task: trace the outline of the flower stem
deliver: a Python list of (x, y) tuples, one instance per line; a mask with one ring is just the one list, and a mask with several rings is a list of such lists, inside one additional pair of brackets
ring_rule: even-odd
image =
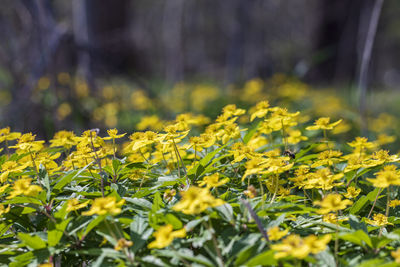
[(376, 204), (376, 202), (380, 193), (381, 193), (382, 189), (383, 188), (380, 188), (374, 201), (370, 211), (367, 217), (367, 219), (369, 219), (371, 215)]
[[(336, 226), (336, 230), (335, 243), (334, 250), (335, 256), (335, 260), (336, 266), (339, 266), (339, 258), (338, 254), (339, 246), (339, 240), (338, 236), (339, 232), (339, 226), (337, 221)], [(335, 215), (338, 216), (338, 214)]]
[(212, 229), (211, 219), (209, 222), (211, 223), (207, 224), (209, 223), (205, 223), (206, 226), (211, 233), (212, 237), (213, 244), (217, 254), (217, 256), (219, 260), (219, 265), (223, 267), (225, 266), (221, 252), (221, 250), (219, 249), (217, 240), (215, 236), (215, 232), (213, 228)]

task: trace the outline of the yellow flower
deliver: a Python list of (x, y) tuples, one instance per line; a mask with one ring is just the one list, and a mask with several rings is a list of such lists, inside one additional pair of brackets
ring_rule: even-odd
[(226, 144), (229, 140), (239, 138), (240, 136), (240, 131), (241, 131), (239, 127), (236, 123), (232, 123), (225, 126), (221, 132), (222, 137), (221, 138), (223, 143)]
[(224, 200), (214, 198), (211, 194), (207, 188), (201, 188), (193, 186), (186, 191), (181, 191), (182, 198), (174, 207), (173, 205), (173, 210), (182, 212), (186, 214), (198, 214), (210, 207), (215, 207), (224, 204)]
[(342, 195), (345, 196), (347, 198), (352, 199), (350, 198), (355, 198), (360, 194), (361, 190), (362, 189), (356, 189), (355, 187), (351, 186), (347, 188), (347, 192), (344, 194)]
[(7, 197), (7, 199), (11, 199), (19, 195), (32, 196), (36, 196), (43, 189), (39, 186), (35, 185), (31, 185), (31, 178), (25, 178), (15, 181), (15, 182), (12, 188), (12, 190), (11, 194)]
[(89, 203), (90, 201), (88, 200), (82, 203), (80, 203), (78, 199), (74, 198), (70, 199), (69, 199), (67, 203), (67, 212), (73, 211), (86, 207)]
[(309, 126), (305, 129), (308, 130), (320, 130), (318, 129), (327, 130), (331, 130), (341, 122), (343, 120), (339, 120), (333, 123), (328, 123), (330, 122), (330, 118), (328, 117), (322, 117), (318, 119), (317, 119), (314, 124), (316, 125), (310, 126)]
[(308, 236), (303, 239), (298, 235), (292, 234), (287, 237), (279, 244), (271, 245), (271, 249), (272, 249), (278, 252), (274, 256), (277, 260), (284, 257), (291, 256), (298, 259), (303, 259), (311, 253), (316, 254), (326, 249), (327, 245), (331, 239), (331, 235), (326, 235), (321, 238), (316, 237), (318, 236), (312, 235)]
[(289, 231), (289, 229), (288, 229), (281, 231), (280, 230), (278, 226), (274, 226), (276, 227), (269, 228), (267, 231), (268, 236), (271, 241), (274, 241), (279, 240), (286, 235)]
[(349, 122), (343, 121), (339, 124), (339, 125), (334, 128), (331, 133), (335, 135), (336, 135), (347, 132), (352, 128), (351, 124), (347, 123)]
[(318, 160), (314, 162), (311, 166), (313, 168), (315, 168), (324, 165), (328, 165), (330, 166), (340, 161), (340, 157), (342, 154), (342, 152), (340, 151), (331, 150), (327, 150), (318, 154)]
[(394, 258), (396, 263), (400, 264), (400, 249), (399, 247), (396, 251), (392, 251), (391, 254), (392, 257)]
[(5, 206), (2, 204), (0, 204), (0, 216), (5, 213), (9, 212), (10, 208), (10, 207), (9, 205), (6, 209)]
[(35, 136), (37, 135), (32, 135), (32, 133), (26, 133), (28, 134), (24, 134), (18, 139), (18, 143), (14, 146), (10, 146), (10, 148), (16, 148), (17, 150), (16, 152), (19, 154), (29, 153), (36, 152), (42, 149), (44, 141), (35, 141)]
[(132, 241), (129, 241), (124, 238), (120, 238), (117, 242), (117, 243), (114, 247), (114, 249), (118, 251), (124, 248), (130, 247), (134, 244), (133, 243)]
[(322, 207), (317, 211), (320, 214), (326, 214), (333, 211), (344, 210), (347, 206), (352, 204), (353, 202), (347, 199), (343, 200), (342, 199), (341, 195), (337, 194), (329, 194), (322, 199), (322, 201), (315, 201), (314, 204)]
[(5, 127), (7, 128), (0, 129), (0, 143), (5, 141), (9, 141), (17, 139), (21, 136), (21, 133), (17, 132), (10, 132), (10, 127)]
[(126, 134), (127, 133), (121, 134), (118, 135), (118, 130), (114, 128), (115, 129), (111, 129), (107, 130), (107, 132), (109, 136), (110, 137), (104, 137), (103, 140), (108, 140), (121, 138), (125, 136)]
[(302, 141), (304, 141), (308, 139), (306, 136), (302, 136), (302, 134), (300, 130), (288, 130), (289, 135), (287, 139), (288, 143), (291, 144), (296, 144)]
[(2, 172), (0, 176), (0, 182), (4, 183), (8, 178), (11, 173), (21, 173), (30, 163), (19, 164), (15, 161), (7, 161), (2, 164), (1, 169)]
[(324, 215), (322, 219), (323, 221), (323, 222), (335, 224), (338, 222), (337, 215), (333, 213), (329, 213), (325, 215)]
[(51, 143), (50, 147), (56, 147), (60, 146), (69, 149), (73, 146), (77, 144), (79, 142), (77, 142), (75, 134), (71, 131), (58, 131), (54, 136), (52, 140), (50, 140), (50, 144)]
[(379, 134), (376, 141), (374, 141), (374, 143), (377, 147), (382, 146), (386, 144), (392, 143), (396, 141), (396, 137), (394, 136), (389, 136), (385, 134)]
[(148, 243), (148, 248), (153, 249), (151, 248), (156, 248), (160, 249), (169, 246), (172, 242), (174, 238), (183, 238), (186, 236), (186, 232), (185, 228), (175, 231), (173, 231), (173, 226), (169, 224), (166, 225), (161, 227), (153, 234), (155, 236), (156, 240), (155, 240), (149, 244)]
[(223, 112), (223, 116), (227, 119), (233, 116), (238, 116), (243, 115), (246, 111), (243, 109), (237, 108), (236, 105), (232, 104), (225, 106), (222, 111)]
[(87, 216), (94, 215), (92, 214), (104, 215), (108, 214), (115, 215), (119, 214), (121, 211), (121, 207), (124, 203), (126, 199), (123, 199), (118, 202), (117, 202), (115, 197), (114, 196), (110, 196), (108, 197), (98, 198), (94, 200), (94, 201), (90, 210), (86, 212), (83, 212), (82, 215)]
[(366, 219), (366, 222), (369, 224), (377, 226), (384, 226), (388, 224), (392, 225), (393, 224), (388, 222), (388, 217), (382, 214), (376, 214), (373, 216), (373, 220), (369, 219)]
[(400, 204), (400, 200), (396, 199), (395, 200), (391, 200), (389, 204), (389, 207), (394, 207), (392, 208), (399, 206)]
[(400, 174), (395, 165), (388, 165), (384, 167), (384, 169), (376, 173), (375, 172), (376, 178), (376, 179), (367, 178), (367, 180), (371, 182), (375, 187), (381, 188), (385, 188), (391, 185), (400, 185)]
[(368, 142), (368, 139), (365, 137), (356, 137), (355, 140), (347, 144), (350, 146), (356, 149), (360, 149), (367, 148), (367, 149), (375, 147), (373, 146), (375, 145), (371, 142)]
[(289, 256), (291, 256), (298, 259), (303, 259), (308, 256), (311, 251), (311, 249), (308, 244), (305, 243), (300, 236), (295, 234), (292, 234), (287, 237), (279, 244), (275, 244), (271, 245), (271, 249), (272, 249), (278, 252), (274, 255), (274, 258), (278, 259), (283, 258)]
[(159, 139), (162, 144), (170, 144), (176, 142), (174, 143), (179, 143), (184, 138), (187, 136), (190, 130), (191, 129), (187, 129), (183, 130), (182, 129), (179, 125), (175, 124), (173, 124), (165, 127), (164, 128), (165, 134), (161, 134), (159, 135), (160, 139)]
[(305, 243), (310, 247), (311, 253), (316, 254), (320, 252), (325, 250), (327, 246), (331, 239), (331, 234), (330, 236), (329, 234), (324, 236), (321, 238), (316, 237), (318, 236), (313, 235), (307, 236), (304, 240)]
[(219, 173), (216, 173), (209, 176), (205, 176), (202, 181), (200, 181), (197, 183), (201, 186), (202, 186), (206, 185), (208, 189), (209, 188), (214, 187), (218, 187), (227, 183), (228, 181), (229, 183), (229, 178), (225, 178), (221, 180), (219, 180), (220, 176)]
[(261, 118), (265, 116), (268, 112), (269, 110), (269, 106), (270, 106), (268, 101), (260, 101), (262, 102), (258, 102), (255, 108), (255, 111), (251, 114), (250, 121), (252, 121), (256, 118)]
[(143, 148), (152, 144), (158, 140), (158, 135), (155, 133), (151, 131), (148, 131), (144, 132), (136, 132), (128, 137), (131, 141), (124, 149), (125, 152), (128, 153), (136, 152)]
[(7, 184), (0, 187), (0, 194), (2, 194), (10, 185), (11, 184)]
[(169, 202), (170, 201), (171, 201), (176, 194), (176, 190), (174, 189), (167, 189), (164, 193), (163, 197), (165, 201)]
[(38, 267), (53, 267), (53, 264), (51, 263), (45, 263), (38, 265)]
[(163, 127), (163, 123), (157, 115), (154, 115), (150, 116), (143, 116), (140, 121), (136, 126), (137, 129), (141, 131), (147, 129), (158, 131), (162, 129)]

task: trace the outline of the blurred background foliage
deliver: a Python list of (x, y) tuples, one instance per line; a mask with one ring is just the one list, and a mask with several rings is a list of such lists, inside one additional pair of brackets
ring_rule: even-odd
[[(70, 0), (4, 0), (0, 9), (0, 121), (3, 126), (9, 125), (14, 130), (35, 132), (39, 137), (49, 139), (57, 130), (68, 129), (78, 131), (90, 128), (117, 128), (127, 131), (150, 129), (158, 130), (164, 120), (173, 120), (177, 114), (187, 112), (204, 115), (204, 122), (216, 116), (225, 104), (235, 103), (246, 108), (263, 99), (293, 109), (306, 111), (304, 120), (311, 120), (317, 116), (343, 117), (345, 121), (342, 131), (359, 131), (358, 92), (355, 88), (362, 50), (375, 0), (218, 0), (161, 0), (157, 1), (139, 0)], [(398, 128), (396, 115), (400, 112), (398, 86), (400, 79), (400, 36), (400, 1), (386, 1), (383, 6), (376, 35), (367, 82), (369, 91), (367, 109), (370, 134), (379, 133), (395, 134)]]

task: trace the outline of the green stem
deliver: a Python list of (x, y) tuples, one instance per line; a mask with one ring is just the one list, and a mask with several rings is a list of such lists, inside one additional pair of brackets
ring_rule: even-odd
[[(335, 253), (335, 260), (336, 266), (339, 266), (339, 257), (338, 253), (339, 247), (339, 240), (338, 236), (339, 232), (339, 226), (337, 222), (336, 224), (336, 228), (335, 241), (335, 245), (334, 249)], [(338, 216), (338, 214), (335, 215)]]
[(380, 188), (376, 197), (374, 201), (370, 211), (367, 217), (367, 219), (369, 219), (372, 213), (377, 201), (378, 197), (382, 190), (382, 188)]
[(210, 218), (209, 224), (205, 222), (204, 223), (210, 232), (211, 232), (213, 244), (216, 251), (220, 266), (224, 267), (225, 266), (221, 252), (218, 246), (218, 244), (217, 240), (215, 236), (215, 232), (213, 228), (212, 227), (211, 220)]

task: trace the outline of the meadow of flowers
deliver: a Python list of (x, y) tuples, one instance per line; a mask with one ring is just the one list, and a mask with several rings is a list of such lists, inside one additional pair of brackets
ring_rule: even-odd
[[(369, 119), (369, 138), (358, 136), (358, 121), (354, 111), (344, 105), (341, 99), (333, 94), (312, 90), (298, 81), (270, 82), (276, 93), (266, 94), (261, 80), (252, 80), (240, 92), (234, 89), (228, 94), (237, 104), (226, 104), (215, 119), (200, 114), (208, 107), (207, 103), (218, 99), (218, 91), (202, 87), (192, 91), (191, 109), (199, 113), (180, 113), (172, 120), (164, 120), (152, 113), (138, 121), (136, 132), (126, 133), (111, 128), (105, 133), (93, 128), (78, 135), (71, 131), (58, 131), (48, 143), (37, 139), (34, 133), (14, 132), (7, 127), (0, 130), (1, 153), (0, 196), (0, 261), (2, 265), (17, 266), (292, 266), (398, 266), (400, 262), (400, 230), (396, 229), (400, 221), (400, 172), (397, 168), (400, 157), (392, 151), (396, 146), (396, 118), (386, 113)], [(186, 104), (183, 92), (185, 85), (175, 87), (182, 101), (168, 99), (174, 112), (182, 112)], [(109, 126), (116, 122), (104, 109), (105, 104), (92, 111)], [(136, 92), (133, 100), (145, 107), (161, 105)]]

